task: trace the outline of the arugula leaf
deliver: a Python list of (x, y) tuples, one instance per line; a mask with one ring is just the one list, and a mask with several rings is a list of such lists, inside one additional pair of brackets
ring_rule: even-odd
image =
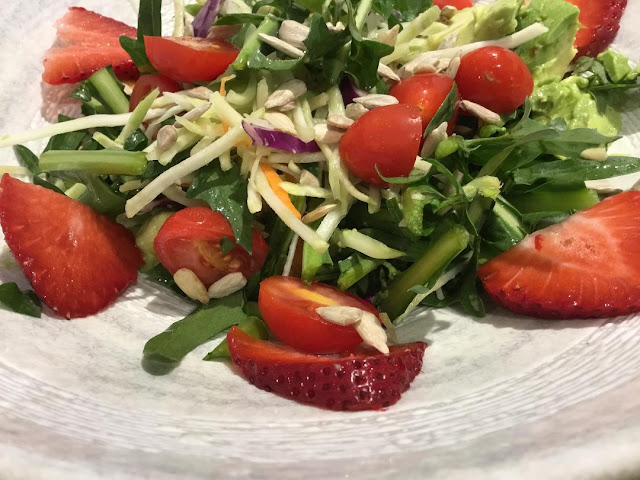
[(139, 41), (144, 42), (144, 36), (162, 36), (162, 20), (161, 16), (162, 0), (140, 0), (139, 7), (138, 21), (137, 36)]
[(23, 167), (28, 168), (30, 172), (34, 175), (38, 175), (40, 172), (39, 164), (39, 160), (37, 156), (30, 150), (26, 147), (22, 145), (15, 145), (13, 148), (14, 153), (18, 161)]
[(377, 85), (379, 80), (377, 73), (379, 62), (381, 58), (391, 53), (394, 48), (386, 44), (368, 39), (364, 39), (360, 41), (352, 39), (351, 52), (344, 71), (352, 76), (360, 88), (367, 89), (371, 89)]
[(187, 197), (205, 200), (213, 210), (222, 213), (231, 224), (237, 244), (243, 247), (249, 254), (252, 250), (252, 240), (253, 218), (247, 206), (247, 183), (240, 173), (240, 166), (234, 165), (229, 171), (223, 171), (218, 162), (213, 162), (206, 167), (199, 170), (191, 186), (187, 192)]
[[(90, 135), (85, 131), (75, 131), (56, 135), (51, 138), (45, 147), (44, 152), (51, 150), (77, 150), (84, 141), (90, 138)], [(63, 115), (58, 115), (58, 123), (71, 120), (71, 118)]]
[(36, 175), (36, 176), (33, 177), (33, 184), (38, 185), (51, 190), (57, 193), (65, 195), (64, 194), (64, 192), (55, 185), (46, 180), (45, 180), (40, 177)]
[(264, 19), (264, 15), (252, 13), (238, 13), (234, 14), (228, 14), (220, 16), (214, 25), (239, 25), (252, 24), (258, 26)]
[(431, 7), (433, 3), (432, 0), (396, 0), (392, 2), (393, 7), (401, 16), (398, 20), (405, 22), (410, 21), (417, 17), (421, 13)]
[(144, 73), (151, 73), (155, 71), (154, 67), (151, 64), (146, 54), (144, 43), (140, 40), (131, 38), (123, 35), (119, 37), (119, 42), (121, 46), (129, 55), (139, 70)]
[(328, 54), (337, 50), (346, 43), (348, 36), (346, 31), (340, 32), (332, 32), (327, 28), (325, 20), (321, 15), (314, 13), (311, 18), (310, 23), (310, 30), (307, 38), (304, 42), (307, 48), (305, 58), (310, 61), (322, 59)]
[(149, 374), (160, 375), (168, 373), (179, 364), (182, 359), (190, 352), (216, 335), (243, 320), (247, 317), (243, 310), (245, 300), (242, 292), (237, 292), (224, 298), (213, 300), (208, 304), (198, 308), (183, 319), (170, 325), (165, 331), (152, 338), (145, 344), (143, 352), (143, 367)]
[[(266, 278), (277, 275), (281, 275), (288, 255), (288, 251), (294, 235), (294, 232), (278, 217), (274, 215), (273, 222), (269, 225), (267, 225), (267, 229), (270, 233), (268, 240), (269, 252), (261, 273), (261, 278)], [(300, 212), (304, 212), (306, 201), (306, 197), (292, 197), (292, 202), (295, 208)]]
[(303, 58), (297, 59), (271, 59), (264, 55), (261, 51), (257, 50), (247, 61), (247, 67), (251, 69), (256, 69), (274, 71), (288, 71), (293, 69), (303, 63)]
[(375, 164), (374, 168), (381, 179), (388, 183), (392, 185), (404, 185), (409, 184), (416, 183), (420, 181), (429, 175), (430, 173), (419, 170), (414, 169), (408, 176), (404, 177), (387, 177), (382, 174), (379, 170), (377, 164)]
[(18, 313), (38, 318), (41, 316), (41, 311), (42, 309), (40, 300), (36, 294), (30, 290), (21, 291), (15, 282), (10, 282), (8, 283), (0, 284), (0, 304), (9, 310)]
[[(255, 316), (249, 316), (239, 322), (238, 327), (245, 333), (254, 338), (265, 340), (269, 338), (270, 334), (269, 330), (264, 322), (259, 318)], [(217, 347), (206, 355), (203, 359), (204, 361), (221, 360), (231, 359), (226, 337)]]
[(543, 180), (552, 184), (572, 184), (589, 180), (599, 180), (640, 171), (640, 157), (611, 156), (604, 162), (589, 160), (570, 159), (539, 163), (530, 167), (518, 169), (512, 174), (515, 184), (531, 185), (538, 181)]
[(483, 241), (491, 245), (496, 250), (495, 254), (503, 252), (519, 243), (529, 233), (524, 225), (520, 212), (507, 201), (503, 197), (499, 196), (496, 201), (484, 224), (482, 231)]
[(427, 126), (423, 134), (423, 138), (425, 138), (442, 123), (450, 120), (454, 114), (457, 102), (458, 102), (458, 89), (456, 83), (454, 82), (450, 91), (442, 104), (438, 109), (436, 113)]

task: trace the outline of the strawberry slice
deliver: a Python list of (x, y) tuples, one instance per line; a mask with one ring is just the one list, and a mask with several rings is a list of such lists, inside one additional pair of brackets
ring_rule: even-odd
[(575, 45), (578, 50), (577, 59), (581, 56), (587, 56), (594, 57), (606, 49), (613, 41), (620, 27), (620, 21), (625, 8), (627, 4), (627, 0), (566, 0), (580, 8), (579, 22), (583, 25), (583, 28), (579, 29), (576, 36)]
[(520, 244), (482, 265), (478, 273), (488, 294), (499, 304), (515, 312), (545, 318), (594, 318), (629, 314), (640, 310), (640, 192), (634, 191), (613, 196), (586, 210), (575, 214), (563, 222), (528, 235)]
[(78, 82), (87, 78), (96, 71), (109, 65), (113, 66), (114, 72), (122, 80), (134, 80), (138, 77), (139, 73), (131, 58), (120, 45), (119, 38), (122, 34), (134, 38), (136, 34), (136, 29), (118, 21), (78, 7), (71, 7), (66, 15), (56, 21), (57, 37), (56, 43), (45, 53), (43, 81), (53, 85)]
[(251, 337), (235, 326), (227, 334), (227, 340), (232, 360), (246, 378), (257, 387), (295, 401), (333, 410), (348, 410), (352, 411), (385, 408), (397, 402), (421, 369), (426, 344), (421, 342), (403, 345), (391, 346), (389, 356), (370, 350), (362, 350), (347, 356), (319, 356), (302, 353), (288, 347), (275, 344)]
[(127, 285), (137, 280), (137, 269), (143, 263), (141, 254), (130, 231), (82, 203), (42, 187), (20, 181), (5, 174), (0, 182), (0, 222), (7, 244), (39, 297), (55, 311), (67, 318), (83, 317), (100, 311), (112, 302)]

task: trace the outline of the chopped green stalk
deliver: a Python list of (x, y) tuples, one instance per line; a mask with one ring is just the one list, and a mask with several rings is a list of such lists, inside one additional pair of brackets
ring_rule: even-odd
[[(269, 330), (263, 321), (254, 316), (250, 316), (239, 322), (238, 327), (245, 333), (252, 337), (264, 340), (268, 339), (270, 335)], [(215, 349), (207, 354), (203, 359), (204, 361), (223, 360), (231, 359), (230, 353), (226, 339), (224, 339)]]
[(100, 95), (115, 114), (128, 113), (129, 111), (129, 102), (127, 98), (120, 88), (120, 87), (109, 71), (105, 68), (98, 71), (89, 77), (89, 81), (96, 89)]
[(337, 281), (338, 288), (341, 290), (346, 290), (377, 268), (382, 262), (382, 261), (369, 258), (358, 253), (355, 253), (346, 259), (339, 262), (341, 273)]
[(572, 210), (582, 210), (591, 207), (600, 201), (595, 191), (585, 188), (557, 191), (542, 189), (534, 190), (523, 194), (513, 195), (508, 198), (509, 202), (523, 214), (539, 212), (564, 212)]
[(410, 288), (419, 285), (427, 285), (435, 280), (435, 276), (440, 274), (446, 266), (462, 252), (467, 246), (471, 237), (467, 231), (460, 225), (454, 224), (436, 238), (432, 242), (417, 262), (393, 280), (380, 304), (381, 310), (387, 313), (392, 320), (402, 315), (416, 295)]
[(335, 231), (334, 238), (338, 246), (342, 248), (350, 248), (360, 252), (372, 258), (383, 260), (403, 257), (405, 253), (391, 248), (377, 240), (361, 233), (354, 229), (349, 230)]
[(73, 151), (51, 150), (42, 154), (40, 161), (40, 169), (45, 172), (66, 170), (81, 171), (89, 173), (109, 175), (142, 175), (145, 171), (147, 164), (145, 152), (132, 152), (116, 150), (85, 150)]
[(249, 60), (261, 47), (261, 42), (258, 36), (261, 33), (271, 35), (278, 29), (278, 22), (272, 15), (268, 15), (252, 33), (247, 38), (242, 48), (232, 66), (237, 70), (241, 70), (245, 69)]
[(328, 102), (329, 116), (345, 116), (345, 108), (343, 98), (340, 89), (337, 87), (331, 87), (327, 92), (329, 97)]
[(73, 185), (68, 189), (64, 192), (67, 197), (74, 199), (79, 199), (87, 190), (87, 186), (81, 183), (76, 183)]
[(518, 242), (524, 239), (528, 232), (516, 214), (500, 196), (493, 207), (493, 212), (499, 219), (503, 228), (507, 231), (512, 239), (516, 242)]
[(157, 88), (151, 92), (142, 100), (138, 104), (133, 111), (131, 116), (119, 135), (116, 139), (115, 142), (122, 145), (138, 128), (140, 126), (153, 103), (159, 95), (159, 89)]
[(311, 245), (306, 242), (303, 243), (302, 268), (301, 277), (304, 281), (309, 282), (315, 279), (318, 272), (323, 265), (332, 265), (333, 262), (328, 251), (321, 253), (316, 252)]

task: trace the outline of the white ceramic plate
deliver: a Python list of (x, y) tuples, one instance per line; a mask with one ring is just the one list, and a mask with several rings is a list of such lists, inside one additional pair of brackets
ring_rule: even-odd
[[(141, 478), (324, 479), (339, 478), (534, 479), (640, 478), (640, 316), (608, 320), (547, 322), (522, 318), (494, 308), (485, 319), (473, 320), (452, 311), (426, 312), (400, 331), (404, 340), (428, 340), (423, 370), (400, 402), (385, 412), (335, 413), (298, 405), (252, 387), (223, 364), (200, 361), (212, 344), (197, 349), (170, 376), (152, 377), (139, 366), (144, 342), (190, 310), (188, 305), (143, 279), (114, 306), (94, 317), (70, 322), (54, 318), (32, 319), (0, 311), (0, 479), (137, 479)], [(135, 25), (135, 11), (127, 0), (31, 0), (4, 3), (0, 12), (0, 132), (17, 132), (43, 122), (39, 114), (41, 57), (54, 38), (53, 21), (76, 3)], [(638, 60), (640, 7), (630, 3), (617, 44), (619, 49)], [(4, 248), (0, 281), (16, 281), (24, 288), (28, 284)], [(631, 151), (638, 143), (639, 117), (627, 116), (624, 133), (628, 135), (617, 150)], [(11, 149), (0, 150), (0, 163), (14, 163)]]

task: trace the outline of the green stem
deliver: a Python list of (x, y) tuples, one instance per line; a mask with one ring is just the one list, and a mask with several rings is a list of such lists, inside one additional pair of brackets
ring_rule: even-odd
[(91, 75), (88, 80), (96, 89), (100, 95), (115, 114), (129, 113), (129, 101), (112, 75), (105, 67)]
[(42, 154), (40, 161), (40, 168), (43, 172), (69, 170), (96, 174), (117, 175), (141, 175), (145, 171), (147, 164), (145, 152), (132, 152), (116, 150), (85, 150), (75, 151), (51, 150)]
[(388, 288), (386, 296), (381, 302), (381, 310), (387, 313), (392, 320), (402, 315), (417, 293), (408, 290), (417, 285), (426, 285), (435, 280), (435, 276), (440, 274), (445, 267), (467, 247), (471, 236), (461, 225), (455, 224), (449, 227), (433, 241), (417, 262), (394, 279)]
[(139, 127), (142, 123), (150, 108), (159, 95), (159, 89), (156, 88), (148, 94), (144, 99), (140, 101), (133, 111), (130, 118), (115, 141), (117, 143), (122, 145)]
[(348, 263), (348, 267), (346, 270), (342, 271), (337, 281), (338, 288), (341, 290), (346, 290), (376, 269), (379, 265), (383, 263), (381, 260), (377, 260), (355, 253), (346, 259), (340, 262), (339, 261), (341, 268)]
[(590, 207), (598, 203), (599, 199), (595, 191), (585, 188), (561, 191), (541, 190), (537, 190), (517, 195), (513, 195), (508, 198), (508, 201), (523, 214), (541, 212), (565, 212), (573, 210), (582, 210)]
[(355, 18), (355, 25), (359, 32), (363, 28), (365, 20), (369, 13), (371, 9), (373, 1), (371, 0), (362, 0), (359, 4), (356, 11)]
[(232, 65), (236, 70), (241, 70), (245, 69), (249, 60), (261, 46), (261, 42), (258, 36), (261, 33), (269, 35), (273, 34), (276, 30), (278, 26), (278, 22), (272, 15), (268, 15), (260, 24), (253, 33), (249, 35), (244, 44), (236, 59)]

